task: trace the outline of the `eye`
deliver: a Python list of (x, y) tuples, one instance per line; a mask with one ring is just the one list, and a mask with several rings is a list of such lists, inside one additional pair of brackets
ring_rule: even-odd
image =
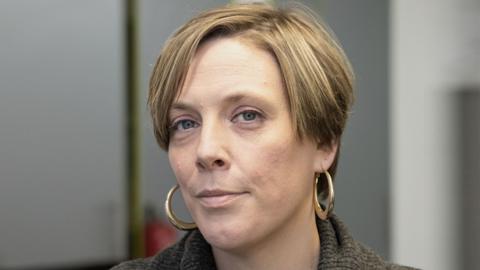
[(194, 121), (189, 119), (182, 119), (184, 120), (179, 120), (174, 123), (171, 128), (174, 131), (181, 131), (191, 129), (197, 127), (198, 125), (199, 124)]
[(242, 112), (241, 112), (236, 115), (235, 116), (233, 120), (233, 121), (250, 122), (257, 120), (261, 116), (259, 112), (252, 110), (247, 110)]
[(257, 115), (257, 113), (252, 111), (245, 111), (247, 112), (242, 112), (242, 113), (238, 115), (242, 118), (243, 118), (244, 121), (251, 121), (256, 119)]

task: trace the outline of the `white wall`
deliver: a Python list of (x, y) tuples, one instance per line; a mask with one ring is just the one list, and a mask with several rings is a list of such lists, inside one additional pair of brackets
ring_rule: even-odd
[(391, 243), (392, 258), (396, 261), (425, 269), (460, 269), (461, 265), (460, 221), (459, 195), (461, 180), (459, 176), (459, 153), (457, 143), (459, 136), (456, 124), (458, 113), (452, 93), (471, 80), (475, 64), (472, 44), (470, 39), (480, 28), (469, 19), (480, 17), (478, 1), (472, 0), (432, 0), (426, 1), (404, 0), (393, 0), (391, 6), (391, 127), (391, 188), (392, 204), (391, 227)]

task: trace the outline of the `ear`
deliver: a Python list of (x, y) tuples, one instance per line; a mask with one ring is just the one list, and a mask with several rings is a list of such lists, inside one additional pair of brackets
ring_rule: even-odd
[(338, 142), (336, 141), (331, 142), (333, 143), (328, 144), (324, 144), (322, 145), (318, 144), (315, 153), (314, 164), (314, 168), (315, 172), (323, 172), (329, 169), (333, 163), (334, 160), (337, 153), (338, 147)]

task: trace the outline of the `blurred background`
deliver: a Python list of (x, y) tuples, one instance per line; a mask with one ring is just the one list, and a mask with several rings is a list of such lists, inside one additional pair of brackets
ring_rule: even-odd
[[(225, 0), (137, 0), (0, 0), (0, 269), (105, 269), (123, 260), (150, 255), (181, 236), (167, 224), (163, 210), (166, 193), (176, 183), (165, 154), (156, 144), (145, 103), (150, 72), (164, 42), (174, 30), (200, 11), (229, 2)], [(357, 77), (357, 99), (343, 139), (339, 169), (335, 184), (336, 198), (335, 211), (346, 223), (355, 237), (389, 260), (426, 269), (480, 269), (478, 246), (480, 236), (480, 127), (480, 0), (320, 0), (297, 1), (319, 13), (336, 34), (352, 63)], [(190, 219), (180, 197), (174, 201), (175, 210), (184, 219)]]

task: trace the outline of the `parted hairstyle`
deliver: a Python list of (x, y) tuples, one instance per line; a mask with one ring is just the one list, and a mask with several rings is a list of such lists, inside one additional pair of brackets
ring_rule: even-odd
[[(305, 8), (295, 7), (281, 8), (266, 4), (256, 4), (231, 4), (204, 12), (193, 18), (180, 28), (169, 38), (156, 62), (150, 79), (148, 104), (153, 121), (154, 134), (161, 148), (168, 151), (169, 139), (169, 112), (172, 104), (179, 95), (192, 60), (197, 50), (202, 43), (213, 38), (226, 37), (236, 37), (247, 43), (270, 52), (275, 57), (283, 78), (292, 121), (300, 139), (306, 136), (315, 140), (320, 147), (329, 147), (335, 142), (339, 144), (353, 100), (353, 73), (349, 62), (333, 35), (321, 21)], [(338, 150), (333, 165), (328, 169), (331, 175), (335, 175), (338, 159)], [(324, 191), (326, 182), (322, 181), (318, 191)]]

